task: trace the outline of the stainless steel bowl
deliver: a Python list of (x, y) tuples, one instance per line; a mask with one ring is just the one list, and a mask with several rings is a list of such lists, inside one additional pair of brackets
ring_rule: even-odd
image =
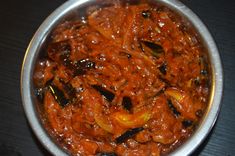
[[(35, 34), (30, 43), (26, 52), (22, 68), (21, 77), (21, 91), (24, 110), (31, 127), (38, 138), (43, 145), (53, 154), (57, 156), (62, 156), (67, 154), (64, 150), (55, 143), (47, 133), (43, 126), (34, 102), (35, 98), (33, 95), (33, 91), (32, 76), (35, 62), (39, 55), (40, 51), (43, 47), (49, 36), (51, 32), (57, 25), (63, 21), (76, 17), (77, 14), (82, 14), (82, 8), (98, 2), (94, 0), (70, 0), (65, 3), (57, 9), (44, 21)], [(206, 27), (198, 17), (188, 8), (183, 4), (177, 0), (155, 0), (159, 2), (175, 11), (188, 20), (195, 28), (199, 35), (205, 47), (208, 52), (208, 56), (211, 64), (212, 76), (212, 80), (211, 97), (209, 101), (209, 105), (207, 110), (203, 117), (201, 122), (199, 126), (191, 137), (184, 143), (178, 148), (169, 155), (183, 156), (188, 155), (194, 151), (203, 141), (209, 133), (213, 126), (219, 113), (221, 100), (222, 96), (223, 86), (223, 74), (222, 69), (221, 62), (218, 50), (214, 41), (211, 35)]]

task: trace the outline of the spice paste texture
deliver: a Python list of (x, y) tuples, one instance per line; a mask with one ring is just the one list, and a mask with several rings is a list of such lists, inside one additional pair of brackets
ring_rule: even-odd
[(210, 82), (207, 61), (203, 54), (203, 48), (195, 32), (189, 28), (181, 18), (169, 9), (158, 5), (154, 6), (146, 4), (130, 5), (116, 4), (89, 11), (88, 15), (81, 20), (64, 22), (55, 28), (51, 35), (51, 39), (46, 49), (45, 57), (38, 60), (36, 64), (33, 77), (36, 93), (43, 106), (43, 110), (50, 134), (72, 155), (107, 155), (112, 156), (116, 155), (133, 156), (157, 156), (167, 154), (184, 142), (193, 132), (200, 120), (207, 106), (210, 90)]

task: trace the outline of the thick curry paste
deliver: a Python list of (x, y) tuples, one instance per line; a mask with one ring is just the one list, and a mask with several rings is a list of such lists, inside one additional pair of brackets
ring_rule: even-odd
[(41, 101), (46, 120), (49, 126), (49, 133), (72, 155), (107, 155), (112, 156), (117, 155), (134, 156), (155, 156), (167, 154), (178, 146), (191, 135), (199, 122), (207, 105), (210, 89), (209, 72), (202, 45), (195, 32), (177, 15), (167, 8), (160, 6), (151, 6), (147, 4), (131, 5), (122, 5), (117, 3), (111, 6), (107, 6), (99, 9), (91, 9), (86, 17), (76, 21), (67, 21), (56, 27), (51, 36), (51, 40), (46, 49), (46, 56), (37, 62), (33, 78), (37, 95)]

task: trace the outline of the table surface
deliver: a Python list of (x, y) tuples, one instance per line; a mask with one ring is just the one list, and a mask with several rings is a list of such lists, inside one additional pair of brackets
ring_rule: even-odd
[[(39, 26), (48, 15), (56, 8), (66, 1), (64, 0), (25, 0), (21, 1), (17, 0), (5, 0), (0, 2), (0, 87), (0, 155), (3, 156), (19, 155), (28, 156), (36, 156), (51, 155), (40, 143), (33, 133), (27, 121), (23, 111), (20, 93), (20, 74), (23, 58), (27, 47), (33, 35)], [(216, 124), (210, 134), (202, 144), (192, 155), (209, 156), (231, 156), (235, 155), (235, 85), (235, 77), (235, 37), (235, 1), (231, 0), (181, 0), (198, 15), (207, 26), (216, 42), (222, 59), (224, 72), (224, 93), (221, 111)]]

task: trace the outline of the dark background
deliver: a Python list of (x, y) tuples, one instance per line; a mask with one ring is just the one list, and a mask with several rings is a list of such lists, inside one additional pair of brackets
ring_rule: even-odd
[[(56, 8), (62, 4), (65, 0), (5, 0), (0, 2), (0, 156), (20, 155), (27, 156), (37, 156), (50, 155), (39, 142), (31, 130), (28, 124), (23, 111), (20, 93), (20, 72), (23, 59), (26, 49), (34, 33), (46, 17)], [(222, 59), (224, 70), (224, 93), (220, 115), (215, 126), (208, 137), (203, 143), (192, 155), (209, 156), (235, 156), (235, 69), (235, 37), (235, 1), (231, 0), (181, 0), (197, 14), (208, 27), (218, 46)]]

